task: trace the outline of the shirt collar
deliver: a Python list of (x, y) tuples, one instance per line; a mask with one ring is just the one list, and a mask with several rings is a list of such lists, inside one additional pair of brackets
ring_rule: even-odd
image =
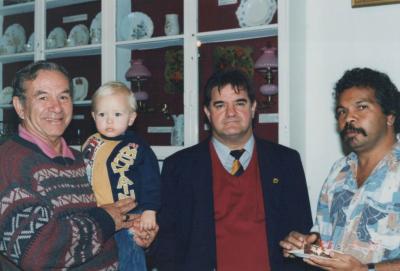
[[(48, 145), (48, 143), (41, 139), (31, 133), (21, 125), (19, 125), (18, 129), (18, 133), (20, 137), (38, 146), (40, 150), (50, 158), (52, 159), (56, 157), (60, 156), (52, 147)], [(61, 156), (65, 158), (69, 158), (75, 161), (75, 157), (71, 150), (68, 146), (65, 140), (61, 136), (61, 149), (62, 151)]]
[[(225, 145), (217, 139), (214, 137), (212, 137), (211, 142), (212, 142), (219, 159), (226, 170), (230, 171), (234, 158), (230, 154), (231, 149), (230, 149)], [(245, 151), (239, 159), (239, 160), (245, 170), (250, 162), (253, 152), (255, 140), (253, 134), (245, 144), (243, 148)]]

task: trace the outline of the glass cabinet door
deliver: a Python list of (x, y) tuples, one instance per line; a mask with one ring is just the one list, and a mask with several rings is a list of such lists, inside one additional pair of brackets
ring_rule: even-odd
[[(207, 79), (215, 71), (227, 68), (238, 68), (244, 71), (252, 81), (256, 93), (257, 111), (254, 121), (254, 130), (257, 135), (275, 142), (279, 142), (278, 119), (278, 40), (278, 6), (276, 0), (269, 0), (261, 1), (257, 0), (235, 1), (221, 0), (217, 1), (211, 0), (203, 0), (198, 2), (198, 31), (197, 35), (199, 60), (198, 68), (199, 80), (199, 140), (205, 139), (209, 134), (209, 129), (202, 109), (203, 97), (203, 90)], [(274, 62), (273, 67), (261, 66), (259, 59), (263, 55), (264, 49), (271, 53)], [(263, 65), (267, 65), (264, 60)]]
[(154, 2), (143, 0), (124, 0), (116, 2), (117, 6), (116, 27), (115, 34), (116, 38), (116, 78), (126, 83), (134, 93), (139, 105), (138, 116), (132, 129), (144, 137), (150, 145), (154, 146), (156, 153), (166, 151), (165, 156), (185, 144), (184, 135), (184, 97), (185, 93), (184, 86), (184, 63), (183, 0), (161, 1), (157, 2), (157, 8), (154, 8)]

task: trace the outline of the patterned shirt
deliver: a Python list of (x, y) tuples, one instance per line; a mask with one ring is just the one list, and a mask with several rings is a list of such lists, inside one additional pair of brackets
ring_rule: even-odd
[(358, 161), (357, 155), (352, 153), (336, 162), (333, 166), (322, 188), (318, 204), (316, 220), (312, 231), (319, 232), (324, 244), (330, 244), (335, 249), (354, 256), (363, 263), (374, 262), (379, 262), (400, 257), (400, 142), (397, 142), (389, 153), (380, 161), (361, 187), (357, 186), (356, 176)]

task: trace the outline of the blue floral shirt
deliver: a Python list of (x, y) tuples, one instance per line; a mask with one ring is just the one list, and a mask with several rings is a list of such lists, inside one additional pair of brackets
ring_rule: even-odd
[(400, 257), (400, 145), (398, 141), (391, 151), (381, 160), (361, 187), (357, 187), (356, 175), (358, 159), (355, 153), (351, 153), (337, 161), (333, 166), (322, 188), (318, 204), (316, 220), (312, 231), (319, 232), (324, 244), (330, 244), (335, 249), (351, 255), (364, 263), (379, 262)]

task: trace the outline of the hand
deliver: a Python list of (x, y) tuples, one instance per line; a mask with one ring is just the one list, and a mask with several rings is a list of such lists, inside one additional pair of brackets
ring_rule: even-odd
[(145, 248), (149, 247), (152, 242), (153, 242), (158, 232), (159, 228), (160, 227), (156, 224), (153, 230), (142, 230), (140, 227), (140, 220), (139, 218), (134, 220), (134, 224), (132, 229), (130, 229), (134, 231), (134, 239), (137, 245), (141, 246), (141, 247)]
[(144, 210), (142, 214), (140, 220), (140, 229), (143, 230), (154, 230), (156, 226), (156, 212), (152, 210)]
[(292, 250), (295, 249), (301, 249), (303, 248), (305, 244), (311, 244), (315, 242), (319, 239), (319, 234), (315, 233), (313, 233), (306, 235), (293, 231), (289, 233), (289, 234), (284, 240), (280, 241), (280, 245), (283, 249), (283, 256), (286, 257), (295, 257), (288, 252)]
[(117, 231), (123, 228), (129, 228), (133, 226), (134, 220), (140, 215), (127, 214), (129, 211), (136, 207), (137, 204), (135, 200), (131, 198), (126, 198), (113, 203), (100, 206), (102, 208), (111, 216), (114, 221), (115, 225), (115, 230)]
[(330, 254), (331, 258), (316, 257), (312, 256), (309, 258), (303, 260), (309, 264), (320, 268), (324, 270), (335, 271), (362, 271), (367, 270), (367, 267), (351, 255), (343, 254), (339, 252), (331, 252)]

